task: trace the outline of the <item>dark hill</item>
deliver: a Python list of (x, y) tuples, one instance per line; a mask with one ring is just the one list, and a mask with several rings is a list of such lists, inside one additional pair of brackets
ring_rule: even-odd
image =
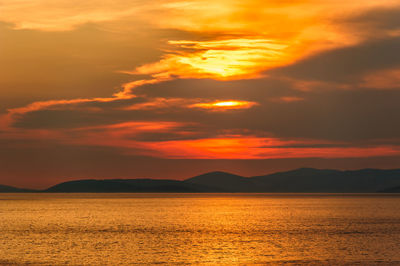
[(398, 186), (396, 187), (388, 188), (381, 191), (379, 192), (386, 193), (400, 193), (400, 186)]
[(268, 175), (247, 178), (222, 172), (215, 172), (202, 175), (186, 180), (186, 182), (191, 182), (208, 186), (213, 186), (233, 192), (273, 192), (292, 193), (301, 192), (305, 193), (309, 192), (344, 193), (371, 193), (381, 191), (390, 187), (400, 186), (400, 169), (390, 170), (366, 169), (350, 171), (346, 171), (305, 168), (301, 168), (292, 171), (280, 172)]
[(111, 192), (193, 192), (216, 191), (210, 188), (191, 184), (187, 184), (181, 181), (169, 180), (141, 179), (116, 179), (112, 180), (81, 180), (65, 182), (46, 189), (44, 192), (102, 192), (106, 193)]
[(201, 185), (211, 187), (215, 187), (223, 191), (232, 192), (253, 192), (257, 188), (252, 179), (224, 172), (212, 172), (204, 174), (194, 177), (185, 180), (186, 183)]
[(399, 185), (400, 187), (400, 169), (394, 170), (389, 170), (367, 169), (348, 171), (328, 170), (305, 168), (295, 170), (286, 172), (277, 173), (265, 176), (253, 177), (259, 185), (264, 191), (273, 192), (334, 192), (348, 193), (353, 192), (370, 193), (380, 191), (386, 188), (393, 187)]
[(33, 190), (27, 189), (23, 189), (10, 186), (2, 185), (0, 185), (0, 193), (11, 193), (28, 192), (36, 192)]

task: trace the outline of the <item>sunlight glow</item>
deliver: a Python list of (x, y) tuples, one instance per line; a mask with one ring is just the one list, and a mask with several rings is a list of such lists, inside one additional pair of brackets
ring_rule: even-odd
[(168, 43), (175, 46), (180, 52), (165, 55), (163, 59), (158, 62), (142, 66), (133, 71), (124, 71), (125, 73), (138, 74), (149, 74), (154, 76), (163, 77), (177, 76), (189, 78), (193, 77), (197, 78), (201, 77), (218, 79), (247, 78), (256, 76), (264, 69), (266, 64), (270, 67), (280, 65), (287, 60), (283, 52), (287, 45), (266, 39), (247, 39), (239, 38), (235, 39), (204, 41), (189, 41), (185, 40), (179, 41), (169, 41)]
[(190, 107), (209, 109), (247, 109), (257, 104), (257, 103), (254, 102), (242, 101), (228, 100), (230, 101), (219, 101), (207, 103), (199, 103), (191, 105)]

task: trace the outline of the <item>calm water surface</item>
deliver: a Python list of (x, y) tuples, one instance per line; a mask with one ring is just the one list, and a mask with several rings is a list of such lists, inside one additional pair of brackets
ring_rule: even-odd
[(55, 265), (62, 264), (83, 265), (158, 264), (162, 263), (171, 264), (299, 264), (400, 265), (400, 195), (354, 195), (224, 194), (0, 194), (0, 264), (36, 264)]

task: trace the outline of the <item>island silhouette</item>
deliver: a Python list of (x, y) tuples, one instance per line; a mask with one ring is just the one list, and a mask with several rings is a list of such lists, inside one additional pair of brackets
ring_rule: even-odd
[(275, 173), (261, 176), (245, 177), (225, 172), (218, 171), (207, 173), (183, 180), (153, 179), (87, 179), (63, 182), (43, 190), (37, 190), (0, 185), (0, 192), (7, 193), (31, 192), (56, 193), (82, 193), (151, 192), (167, 192), (186, 193), (209, 192), (276, 193), (371, 193), (380, 192), (395, 193), (400, 192), (400, 169), (393, 169), (389, 170), (377, 169), (345, 170), (347, 171), (325, 169), (301, 168), (294, 170)]

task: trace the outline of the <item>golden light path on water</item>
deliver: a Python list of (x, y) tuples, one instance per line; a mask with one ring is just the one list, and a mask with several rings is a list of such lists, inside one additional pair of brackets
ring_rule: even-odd
[(190, 264), (257, 264), (300, 265), (306, 264), (323, 265), (397, 265), (400, 261), (400, 196), (316, 194), (312, 195), (268, 194), (0, 194), (0, 264), (11, 265), (43, 264), (48, 265), (70, 264), (75, 265)]

